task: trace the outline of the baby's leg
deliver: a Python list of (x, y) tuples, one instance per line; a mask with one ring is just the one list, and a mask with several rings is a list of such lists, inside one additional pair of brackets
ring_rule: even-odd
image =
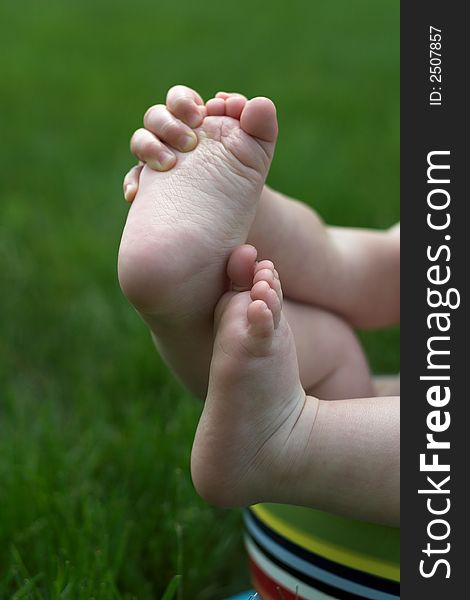
[(374, 395), (369, 369), (363, 350), (350, 326), (341, 318), (325, 310), (286, 299), (283, 306), (283, 310), (294, 337), (299, 365), (299, 370), (302, 384), (307, 393), (329, 400), (347, 398), (360, 398)]
[(400, 276), (399, 227), (385, 231), (332, 227), (327, 227), (313, 210), (305, 204), (289, 198), (264, 186), (256, 217), (248, 237), (248, 243), (257, 247), (261, 258), (270, 257), (275, 263), (282, 279), (286, 297), (326, 308), (341, 315), (356, 328), (384, 327), (399, 321), (399, 292)]
[(359, 518), (397, 525), (399, 509), (399, 403), (397, 398), (372, 398), (326, 402), (305, 394), (300, 382), (294, 337), (282, 310), (282, 297), (279, 284), (272, 287), (270, 276), (255, 275), (252, 290), (228, 293), (221, 299), (216, 312), (216, 332), (208, 393), (193, 445), (191, 464), (192, 477), (197, 490), (207, 501), (223, 506), (244, 506), (260, 502), (278, 502), (308, 506)]

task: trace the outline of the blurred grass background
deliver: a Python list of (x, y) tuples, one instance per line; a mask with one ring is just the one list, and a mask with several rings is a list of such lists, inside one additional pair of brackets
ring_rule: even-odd
[[(159, 599), (172, 577), (181, 575), (178, 599), (216, 600), (247, 584), (238, 512), (216, 511), (199, 500), (192, 488), (188, 472), (191, 440), (201, 407), (174, 382), (154, 351), (145, 327), (123, 298), (116, 282), (116, 254), (127, 207), (122, 199), (121, 179), (132, 162), (127, 141), (149, 105), (164, 100), (166, 89), (179, 82), (196, 88), (206, 99), (220, 89), (270, 96), (278, 106), (281, 135), (269, 182), (274, 187), (313, 204), (330, 224), (387, 227), (398, 219), (399, 167), (399, 6), (394, 0), (339, 0), (274, 2), (241, 0), (233, 5), (185, 0), (179, 2), (96, 0), (1, 1), (0, 61), (2, 77), (0, 96), (0, 271), (2, 279), (0, 309), (0, 598)], [(398, 329), (363, 336), (374, 370), (388, 373), (398, 369)]]

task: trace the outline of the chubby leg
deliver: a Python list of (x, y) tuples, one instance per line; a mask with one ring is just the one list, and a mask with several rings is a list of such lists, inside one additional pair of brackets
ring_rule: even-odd
[(258, 248), (261, 258), (268, 257), (275, 261), (287, 297), (298, 301), (323, 307), (340, 315), (355, 327), (364, 328), (387, 326), (399, 322), (400, 258), (399, 227), (384, 231), (326, 226), (316, 212), (305, 204), (287, 197), (265, 186), (261, 195), (256, 217), (248, 236), (248, 242)]
[(346, 398), (359, 398), (374, 395), (369, 369), (363, 350), (352, 329), (344, 320), (329, 312), (306, 304), (296, 303), (286, 298), (283, 307), (283, 311), (291, 329), (295, 342), (302, 385), (307, 392), (326, 400), (332, 400)]
[(260, 502), (277, 502), (304, 505), (355, 517), (396, 525), (399, 513), (399, 404), (397, 398), (370, 398), (327, 402), (306, 394), (300, 381), (294, 336), (282, 309), (282, 298), (279, 285), (272, 287), (267, 271), (254, 276), (251, 290), (226, 293), (219, 303), (216, 312), (216, 330), (208, 393), (194, 441), (191, 460), (191, 472), (196, 489), (207, 501), (223, 506), (244, 506)]

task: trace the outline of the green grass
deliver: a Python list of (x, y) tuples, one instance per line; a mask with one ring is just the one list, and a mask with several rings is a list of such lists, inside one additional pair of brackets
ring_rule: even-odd
[[(188, 473), (190, 444), (201, 407), (176, 384), (155, 353), (146, 329), (121, 295), (116, 278), (116, 252), (127, 208), (121, 197), (121, 178), (131, 163), (127, 142), (147, 106), (163, 99), (166, 89), (177, 82), (194, 86), (206, 97), (221, 88), (271, 96), (278, 106), (281, 134), (269, 184), (313, 204), (328, 222), (343, 225), (388, 226), (398, 219), (399, 169), (399, 113), (398, 6), (394, 0), (255, 2), (243, 0), (227, 8), (220, 3), (92, 0), (39, 2), (3, 0), (0, 6), (2, 91), (0, 95), (1, 125), (0, 271), (2, 278), (0, 304), (0, 599), (159, 599), (173, 578), (179, 574), (177, 599), (217, 600), (247, 584), (238, 513), (208, 508), (194, 493)], [(368, 334), (364, 338), (375, 371), (395, 371), (398, 367), (398, 330)]]

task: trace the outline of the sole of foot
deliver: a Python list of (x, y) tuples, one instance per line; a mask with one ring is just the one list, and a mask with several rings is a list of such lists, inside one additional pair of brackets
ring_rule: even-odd
[[(195, 130), (200, 142), (193, 152), (177, 153), (177, 165), (168, 172), (156, 172), (145, 166), (141, 174), (138, 193), (130, 209), (120, 245), (118, 270), (121, 287), (132, 304), (142, 313), (153, 317), (178, 318), (212, 312), (226, 285), (225, 266), (232, 250), (245, 241), (255, 215), (258, 201), (273, 155), (277, 133), (276, 109), (268, 98), (255, 98), (244, 103), (238, 118), (224, 114), (213, 114), (206, 117), (201, 127)], [(228, 114), (234, 114), (227, 104)]]

